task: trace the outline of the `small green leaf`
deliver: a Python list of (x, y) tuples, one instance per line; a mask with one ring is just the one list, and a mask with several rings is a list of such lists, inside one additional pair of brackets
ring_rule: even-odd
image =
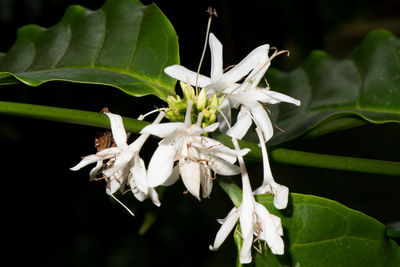
[[(289, 95), (301, 100), (301, 108), (285, 103), (269, 106), (272, 112), (274, 122), (285, 132), (276, 132), (268, 145), (277, 145), (296, 138), (308, 131), (313, 130), (308, 137), (348, 128), (362, 124), (366, 121), (374, 123), (400, 122), (400, 39), (386, 31), (381, 30), (370, 33), (347, 59), (339, 60), (332, 59), (324, 52), (315, 50), (301, 67), (289, 73), (285, 73), (272, 69), (267, 73), (268, 79), (272, 89)], [(317, 130), (320, 125), (322, 130)]]
[(22, 82), (31, 86), (37, 86), (45, 82), (56, 80), (84, 83), (109, 85), (118, 88), (131, 95), (138, 96), (153, 94), (165, 100), (168, 95), (174, 95), (175, 80), (167, 76), (163, 71), (165, 67), (179, 62), (178, 46), (176, 33), (168, 20), (155, 4), (145, 6), (137, 0), (108, 0), (101, 9), (94, 11), (75, 5), (69, 7), (61, 21), (53, 27), (47, 29), (34, 25), (27, 25), (18, 30), (16, 42), (7, 54), (0, 54), (0, 85)]
[(291, 194), (290, 204), (287, 209), (280, 211), (274, 208), (272, 195), (257, 195), (258, 202), (266, 206), (270, 212), (280, 217), (284, 228), (285, 252), (283, 256), (272, 255), (268, 249), (264, 249), (263, 254), (254, 253), (255, 257), (254, 266), (322, 266), (326, 267), (333, 266), (400, 266), (400, 248), (394, 241), (387, 237), (385, 226), (374, 219), (364, 214), (346, 207), (337, 202), (319, 197), (309, 195)]

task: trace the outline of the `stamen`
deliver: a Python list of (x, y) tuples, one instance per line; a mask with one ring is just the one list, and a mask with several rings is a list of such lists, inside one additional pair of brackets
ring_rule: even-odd
[(111, 193), (108, 189), (107, 192), (108, 196), (109, 195), (121, 205), (133, 216), (135, 216), (135, 214), (125, 205), (112, 194)]
[(198, 69), (196, 75), (196, 83), (195, 90), (197, 96), (198, 94), (198, 78), (203, 60), (204, 58), (208, 42), (210, 28), (213, 15), (217, 16), (216, 10), (209, 7), (207, 11), (207, 12), (209, 15), (208, 23), (207, 28), (205, 41), (201, 58), (199, 64)]
[(154, 114), (152, 113), (160, 112), (166, 110), (166, 108), (158, 108), (156, 109), (155, 109), (149, 112), (144, 115), (140, 115), (137, 120), (142, 120), (149, 115)]

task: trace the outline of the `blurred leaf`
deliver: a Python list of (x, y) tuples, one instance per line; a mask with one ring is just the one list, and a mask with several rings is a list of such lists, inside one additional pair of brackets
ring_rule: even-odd
[(258, 202), (266, 206), (270, 212), (281, 217), (284, 230), (284, 237), (286, 246), (284, 256), (272, 255), (267, 247), (262, 254), (255, 253), (254, 266), (327, 266), (400, 266), (400, 248), (394, 241), (387, 237), (385, 226), (374, 219), (360, 212), (348, 208), (337, 202), (319, 197), (292, 193), (290, 203), (287, 209), (280, 211), (274, 208), (272, 195), (257, 195)]
[(331, 58), (324, 52), (315, 50), (301, 67), (289, 73), (285, 73), (272, 69), (267, 73), (268, 79), (272, 89), (289, 95), (301, 100), (302, 104), (300, 108), (288, 104), (270, 105), (274, 121), (284, 132), (276, 131), (268, 145), (277, 145), (296, 138), (311, 130), (310, 137), (360, 125), (366, 121), (374, 123), (400, 122), (400, 68), (399, 61), (400, 39), (387, 31), (379, 30), (368, 35), (347, 59), (337, 60)]
[(179, 62), (177, 37), (172, 25), (156, 5), (143, 6), (138, 0), (108, 0), (100, 10), (92, 11), (77, 5), (70, 6), (59, 23), (48, 29), (33, 25), (24, 26), (18, 30), (16, 42), (7, 54), (0, 54), (0, 85), (22, 82), (31, 86), (37, 86), (45, 82), (56, 80), (84, 83), (109, 85), (118, 88), (131, 95), (138, 96), (153, 94), (165, 100), (168, 95), (174, 95), (175, 80), (167, 76), (163, 71), (165, 67)]

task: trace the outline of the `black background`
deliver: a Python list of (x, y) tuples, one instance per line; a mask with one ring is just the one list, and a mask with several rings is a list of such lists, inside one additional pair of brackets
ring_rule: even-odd
[[(225, 217), (232, 205), (219, 187), (215, 185), (211, 199), (200, 202), (184, 193), (181, 182), (165, 190), (160, 209), (148, 202), (140, 203), (128, 194), (120, 198), (138, 215), (134, 218), (105, 194), (104, 182), (88, 182), (88, 168), (75, 173), (69, 170), (82, 156), (95, 152), (93, 144), (95, 133), (102, 130), (89, 127), (0, 115), (0, 127), (2, 199), (2, 242), (5, 246), (3, 259), (11, 259), (11, 266), (29, 265), (34, 266), (141, 266), (234, 266), (236, 253), (232, 237), (228, 239), (218, 252), (209, 252), (208, 247), (213, 241), (219, 226), (215, 219)], [(219, 17), (214, 19), (211, 28), (224, 45), (224, 66), (235, 64), (256, 46), (266, 43), (292, 52), (290, 58), (282, 57), (274, 62), (274, 67), (289, 71), (299, 66), (312, 49), (323, 49), (338, 59), (349, 54), (356, 44), (372, 29), (384, 28), (400, 35), (400, 3), (394, 0), (376, 1), (293, 1), (246, 1), (238, 2), (221, 0), (217, 1), (155, 1), (173, 24), (179, 37), (181, 64), (191, 69), (196, 69), (201, 55), (208, 16), (205, 11), (210, 6), (217, 8)], [(384, 223), (400, 220), (398, 209), (400, 202), (398, 191), (400, 184), (399, 177), (381, 176), (312, 169), (291, 166), (273, 165), (273, 172), (277, 181), (288, 186), (292, 192), (313, 194), (334, 199), (352, 208), (362, 211)], [(157, 98), (150, 96), (138, 99), (128, 96), (114, 88), (54, 82), (33, 88), (22, 85), (7, 86), (0, 89), (0, 99), (4, 100), (98, 111), (107, 105), (113, 113), (134, 117), (162, 104)], [(368, 125), (307, 141), (299, 141), (285, 146), (316, 152), (400, 161), (399, 126), (394, 124)], [(17, 28), (31, 23), (46, 27), (57, 24), (68, 5), (77, 4), (93, 9), (100, 8), (104, 1), (30, 0), (0, 0), (0, 52), (6, 52), (14, 42)], [(158, 218), (153, 226), (142, 236), (137, 233), (147, 213)], [(147, 160), (154, 148), (150, 144), (141, 152)], [(202, 69), (203, 74), (209, 72), (208, 53)], [(252, 165), (248, 168), (256, 175), (260, 170), (261, 165)]]

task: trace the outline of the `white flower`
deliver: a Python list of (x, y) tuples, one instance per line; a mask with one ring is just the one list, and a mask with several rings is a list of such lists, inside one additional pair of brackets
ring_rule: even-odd
[(263, 183), (260, 187), (253, 191), (253, 194), (259, 194), (272, 193), (274, 196), (274, 206), (278, 209), (285, 209), (287, 205), (288, 201), (289, 191), (288, 187), (276, 183), (273, 177), (270, 167), (265, 143), (260, 128), (256, 127), (256, 132), (259, 138), (262, 153), (263, 163)]
[[(240, 250), (239, 259), (242, 264), (250, 263), (252, 259), (251, 252), (254, 235), (256, 235), (258, 239), (266, 242), (273, 254), (281, 255), (284, 254), (284, 243), (281, 237), (283, 235), (283, 231), (280, 218), (274, 215), (269, 213), (265, 207), (255, 201), (251, 188), (247, 171), (244, 164), (243, 158), (239, 155), (238, 159), (241, 170), (243, 195), (242, 202), (239, 208), (234, 207), (229, 213), (225, 219), (219, 221), (222, 225), (216, 236), (214, 243), (210, 248), (212, 250), (217, 250), (222, 244), (234, 227), (238, 221), (240, 222), (241, 234), (243, 241), (242, 246)], [(238, 145), (235, 139), (234, 142), (235, 146), (238, 150)]]
[[(129, 184), (136, 198), (141, 201), (150, 196), (154, 204), (160, 205), (156, 191), (147, 185), (147, 174), (143, 160), (139, 156), (140, 149), (149, 136), (148, 134), (139, 136), (134, 142), (129, 145), (127, 143), (127, 136), (121, 116), (107, 112), (106, 114), (110, 120), (112, 133), (116, 146), (104, 149), (93, 155), (89, 155), (85, 157), (75, 166), (70, 169), (74, 171), (78, 170), (88, 165), (97, 162), (96, 166), (89, 173), (92, 181), (100, 171), (107, 181), (106, 194), (113, 195), (117, 190), (124, 191), (125, 184)], [(153, 123), (159, 123), (163, 117), (163, 113), (160, 114)]]
[[(298, 106), (300, 105), (300, 101), (289, 96), (273, 91), (269, 90), (269, 88), (264, 88), (256, 87), (259, 81), (256, 75), (244, 83), (241, 87), (234, 91), (225, 95), (226, 98), (241, 108), (234, 126), (228, 130), (227, 134), (236, 138), (240, 139), (244, 137), (251, 125), (253, 120), (263, 133), (265, 142), (267, 141), (273, 136), (273, 128), (268, 114), (264, 108), (263, 104), (274, 104), (282, 102), (292, 103)], [(252, 71), (258, 70), (256, 69)]]
[[(191, 112), (192, 102), (189, 100), (184, 122), (173, 122), (156, 125), (149, 125), (142, 129), (141, 133), (148, 133), (163, 138), (151, 159), (148, 168), (148, 180), (149, 186), (154, 187), (161, 185), (167, 186), (175, 182), (178, 178), (180, 173), (183, 182), (190, 193), (200, 200), (200, 186), (202, 189), (202, 197), (208, 197), (211, 192), (213, 176), (212, 172), (223, 175), (234, 175), (240, 172), (238, 166), (234, 165), (238, 153), (246, 154), (249, 150), (242, 150), (238, 152), (227, 147), (221, 143), (208, 137), (202, 136), (202, 134), (215, 131), (219, 123), (214, 123), (203, 129), (199, 126), (201, 122), (202, 113), (199, 114), (199, 121), (195, 124), (191, 124)], [(174, 169), (174, 162), (179, 162)]]
[[(268, 58), (269, 45), (267, 44), (260, 46), (255, 49), (238, 64), (228, 71), (224, 73), (223, 70), (223, 50), (222, 45), (212, 32), (209, 36), (209, 43), (211, 54), (211, 77), (208, 77), (189, 70), (182, 66), (178, 65), (170, 66), (164, 69), (165, 73), (176, 79), (190, 84), (194, 86), (199, 86), (207, 89), (208, 94), (219, 93), (222, 89), (224, 93), (230, 93), (241, 85), (235, 82), (237, 82), (247, 75), (250, 71), (257, 67), (261, 68), (264, 63), (266, 58)], [(230, 104), (228, 100), (222, 102), (221, 110), (230, 122), (231, 115)], [(219, 114), (218, 119), (220, 123), (220, 129), (224, 131), (228, 129), (225, 121)]]

